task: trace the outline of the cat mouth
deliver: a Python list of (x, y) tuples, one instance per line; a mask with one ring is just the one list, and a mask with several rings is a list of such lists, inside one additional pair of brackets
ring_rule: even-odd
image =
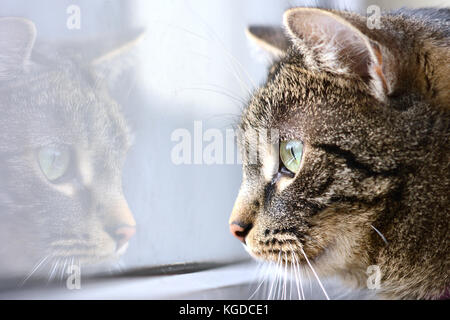
[(79, 264), (85, 266), (93, 266), (99, 264), (107, 263), (109, 262), (113, 262), (119, 259), (120, 255), (116, 254), (117, 253), (111, 254), (85, 254), (79, 253), (81, 254), (72, 254), (56, 255), (52, 255), (53, 259), (58, 260), (71, 259), (75, 261)]
[(76, 246), (66, 246), (56, 245), (52, 246), (52, 251), (49, 255), (55, 259), (72, 259), (78, 262), (83, 265), (93, 265), (100, 264), (117, 261), (128, 250), (129, 243), (127, 242), (113, 249), (105, 250), (95, 245), (89, 245), (85, 244)]
[(273, 238), (265, 240), (257, 240), (256, 245), (251, 241), (246, 245), (244, 245), (245, 250), (256, 260), (265, 261), (269, 261), (277, 263), (287, 263), (288, 265), (299, 264), (304, 264), (318, 259), (321, 257), (325, 250), (317, 250), (317, 248), (312, 248), (307, 244), (292, 237), (287, 238)]

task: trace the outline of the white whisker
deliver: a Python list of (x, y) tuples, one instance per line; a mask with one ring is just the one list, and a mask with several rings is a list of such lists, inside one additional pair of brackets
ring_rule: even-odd
[(280, 258), (281, 252), (281, 250), (279, 256), (276, 266), (276, 271), (277, 271), (275, 275), (275, 279), (273, 281), (269, 292), (268, 299), (269, 301), (270, 299), (271, 295), (273, 291), (275, 283), (276, 283), (278, 276), (278, 271)]
[(285, 251), (285, 261), (284, 274), (283, 281), (284, 279), (283, 288), (283, 295), (285, 297), (281, 299), (286, 300), (287, 298), (287, 266), (287, 254)]
[[(248, 73), (242, 65), (231, 53), (221, 40), (220, 38), (202, 17), (198, 17), (201, 22), (207, 27), (207, 31), (214, 43), (214, 41), (219, 44), (221, 50), (226, 54), (228, 58), (227, 62), (232, 71), (234, 76), (241, 86), (247, 93), (251, 94), (251, 90), (242, 78), (242, 75), (245, 75), (248, 79), (253, 87), (253, 88), (257, 88), (256, 87), (255, 83)], [(241, 71), (242, 73), (237, 72)]]
[[(259, 284), (254, 292), (249, 298), (250, 301), (256, 294), (265, 282), (266, 278), (267, 277), (262, 276), (258, 277), (263, 279), (259, 281)], [(263, 265), (265, 264), (260, 264)]]
[(277, 295), (276, 299), (279, 300), (283, 299), (282, 298), (283, 290), (282, 286), (283, 284), (283, 262), (284, 262), (283, 258), (281, 254), (281, 249), (280, 252), (281, 258), (279, 267), (277, 271), (279, 275), (278, 277), (277, 286)]
[(320, 279), (312, 266), (312, 265), (307, 257), (305, 252), (304, 252), (303, 248), (300, 248), (300, 249), (306, 260), (318, 283), (321, 288), (327, 299), (327, 300), (331, 300), (330, 299), (327, 293), (320, 280)]
[(293, 284), (292, 285), (293, 279), (293, 275), (292, 277), (293, 269), (293, 263), (292, 259), (290, 265), (290, 269), (289, 286), (289, 300), (292, 300), (292, 290), (293, 292), (292, 288)]
[(375, 232), (376, 230), (376, 232), (382, 239), (385, 243), (387, 245), (389, 244), (384, 235), (376, 228), (375, 228), (372, 224), (370, 225)]
[[(297, 293), (300, 300), (305, 300), (302, 283), (300, 270), (298, 261), (296, 257), (292, 251), (292, 256), (294, 261), (295, 259), (295, 274), (297, 286)], [(299, 292), (299, 288), (300, 286), (300, 290)]]

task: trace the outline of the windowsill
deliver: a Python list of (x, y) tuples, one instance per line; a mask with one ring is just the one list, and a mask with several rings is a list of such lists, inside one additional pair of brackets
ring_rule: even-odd
[[(98, 300), (109, 299), (113, 300), (124, 299), (195, 299), (216, 299), (247, 300), (252, 297), (254, 299), (267, 299), (272, 288), (278, 293), (270, 298), (283, 298), (282, 291), (288, 290), (284, 299), (298, 299), (294, 296), (296, 291), (295, 284), (291, 287), (289, 283), (286, 289), (276, 290), (277, 285), (281, 285), (281, 281), (266, 281), (266, 285), (259, 289), (261, 279), (257, 279), (257, 264), (251, 260), (222, 267), (188, 273), (165, 275), (125, 275), (117, 277), (110, 277), (81, 283), (81, 288), (72, 290), (59, 288), (44, 287), (23, 289), (0, 293), (0, 299), (77, 299)], [(331, 299), (369, 299), (374, 298), (373, 292), (366, 290), (352, 290), (344, 287), (335, 279), (323, 279), (323, 284)], [(304, 293), (306, 299), (325, 299), (324, 295), (314, 279), (307, 280), (303, 279)], [(258, 295), (252, 295), (258, 287)]]
[[(72, 290), (59, 288), (44, 287), (24, 289), (18, 289), (13, 291), (0, 293), (0, 299), (114, 299), (212, 299), (248, 299), (251, 281), (254, 277), (256, 264), (252, 262), (245, 262), (223, 267), (190, 273), (170, 275), (152, 276), (124, 276), (101, 279), (85, 284), (81, 283), (81, 288)], [(210, 292), (221, 288), (239, 288), (243, 295), (236, 296), (236, 292), (229, 296), (225, 294)]]

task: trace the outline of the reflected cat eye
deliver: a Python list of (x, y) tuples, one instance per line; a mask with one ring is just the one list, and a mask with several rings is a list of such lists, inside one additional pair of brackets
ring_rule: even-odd
[(302, 157), (303, 153), (303, 143), (298, 140), (292, 140), (288, 141), (280, 141), (280, 159), (283, 166), (291, 173), (295, 174), (299, 171)]
[(38, 160), (41, 170), (49, 181), (54, 182), (63, 176), (67, 171), (69, 167), (71, 155), (68, 147), (62, 145), (60, 146), (50, 146), (42, 147), (38, 152)]

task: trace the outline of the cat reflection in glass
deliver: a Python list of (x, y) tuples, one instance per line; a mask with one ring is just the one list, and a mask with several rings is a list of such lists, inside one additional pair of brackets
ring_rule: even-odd
[(75, 49), (62, 48), (58, 51), (55, 46), (35, 45), (36, 27), (31, 21), (19, 18), (0, 18), (0, 137), (0, 277), (26, 280), (40, 278), (48, 280), (63, 279), (70, 266), (108, 265), (126, 251), (130, 238), (134, 235), (136, 224), (122, 191), (122, 169), (130, 142), (129, 130), (119, 105), (113, 100), (108, 92), (108, 84), (119, 75), (119, 61), (140, 37), (135, 38), (131, 41), (116, 38), (110, 41), (102, 40), (103, 48), (85, 44)]

